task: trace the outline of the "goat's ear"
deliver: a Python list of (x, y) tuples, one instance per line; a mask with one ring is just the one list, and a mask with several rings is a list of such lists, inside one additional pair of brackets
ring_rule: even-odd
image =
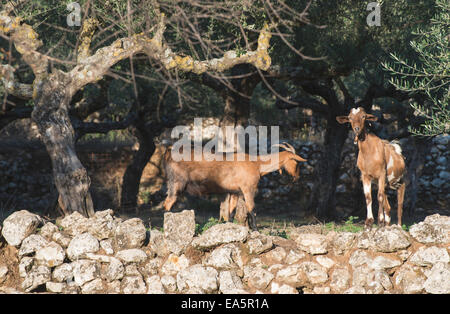
[(375, 116), (371, 114), (366, 114), (366, 116), (365, 120), (368, 121), (377, 121), (378, 118)]
[(337, 116), (336, 118), (337, 122), (341, 124), (348, 123), (349, 121), (349, 120), (348, 116)]

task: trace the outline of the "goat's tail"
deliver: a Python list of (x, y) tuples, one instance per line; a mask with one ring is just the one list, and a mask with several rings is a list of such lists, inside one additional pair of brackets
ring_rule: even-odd
[(389, 145), (393, 147), (396, 153), (402, 157), (403, 158), (405, 157), (402, 154), (402, 149), (400, 145), (400, 142), (397, 140), (391, 140), (393, 141), (389, 142)]

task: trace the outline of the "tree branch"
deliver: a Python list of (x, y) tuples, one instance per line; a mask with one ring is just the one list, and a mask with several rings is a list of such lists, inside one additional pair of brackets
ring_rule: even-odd
[(20, 98), (27, 99), (32, 98), (33, 88), (31, 84), (24, 84), (16, 81), (14, 75), (15, 70), (12, 66), (8, 65), (0, 65), (0, 78), (2, 82), (7, 93)]
[(37, 92), (48, 73), (48, 59), (43, 55), (37, 51), (42, 45), (42, 41), (38, 39), (38, 34), (34, 31), (32, 27), (22, 22), (21, 17), (10, 17), (9, 14), (12, 10), (11, 6), (6, 8), (0, 12), (0, 34), (6, 35), (10, 34), (12, 40), (17, 51), (21, 54), (23, 59), (31, 68), (35, 76), (35, 79), (33, 83), (33, 91), (32, 96), (36, 98)]

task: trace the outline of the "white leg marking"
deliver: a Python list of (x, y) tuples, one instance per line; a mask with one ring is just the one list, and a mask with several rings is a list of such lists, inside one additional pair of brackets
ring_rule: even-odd
[[(367, 196), (371, 196), (371, 183), (367, 184), (363, 184), (363, 188), (364, 192), (367, 200)], [(372, 206), (372, 202), (371, 200), (368, 204), (367, 202), (367, 218), (369, 219), (373, 219)]]
[(369, 202), (367, 205), (367, 218), (369, 219), (373, 219), (372, 206), (372, 202)]
[(390, 224), (390, 216), (389, 215), (385, 215), (386, 224)]
[(381, 212), (379, 215), (379, 221), (382, 222), (384, 221), (384, 214)]

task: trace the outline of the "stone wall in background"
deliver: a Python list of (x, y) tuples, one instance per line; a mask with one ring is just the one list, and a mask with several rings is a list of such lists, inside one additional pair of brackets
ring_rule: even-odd
[(166, 213), (164, 219), (164, 230), (149, 230), (139, 218), (125, 220), (115, 217), (112, 210), (98, 211), (93, 218), (86, 218), (77, 213), (69, 215), (53, 224), (25, 210), (20, 210), (7, 217), (0, 228), (0, 293), (35, 293), (39, 292), (92, 294), (97, 293), (151, 294), (156, 293), (239, 293), (278, 293), (287, 294), (310, 293), (318, 294), (339, 293), (427, 293), (450, 294), (450, 217), (436, 214), (428, 217), (422, 222), (411, 226), (408, 233), (397, 226), (377, 228), (357, 233), (345, 232), (311, 233), (311, 229), (292, 228), (285, 238), (250, 231), (241, 225), (230, 223), (214, 225), (199, 235), (195, 235), (195, 212), (189, 209), (178, 213)]

